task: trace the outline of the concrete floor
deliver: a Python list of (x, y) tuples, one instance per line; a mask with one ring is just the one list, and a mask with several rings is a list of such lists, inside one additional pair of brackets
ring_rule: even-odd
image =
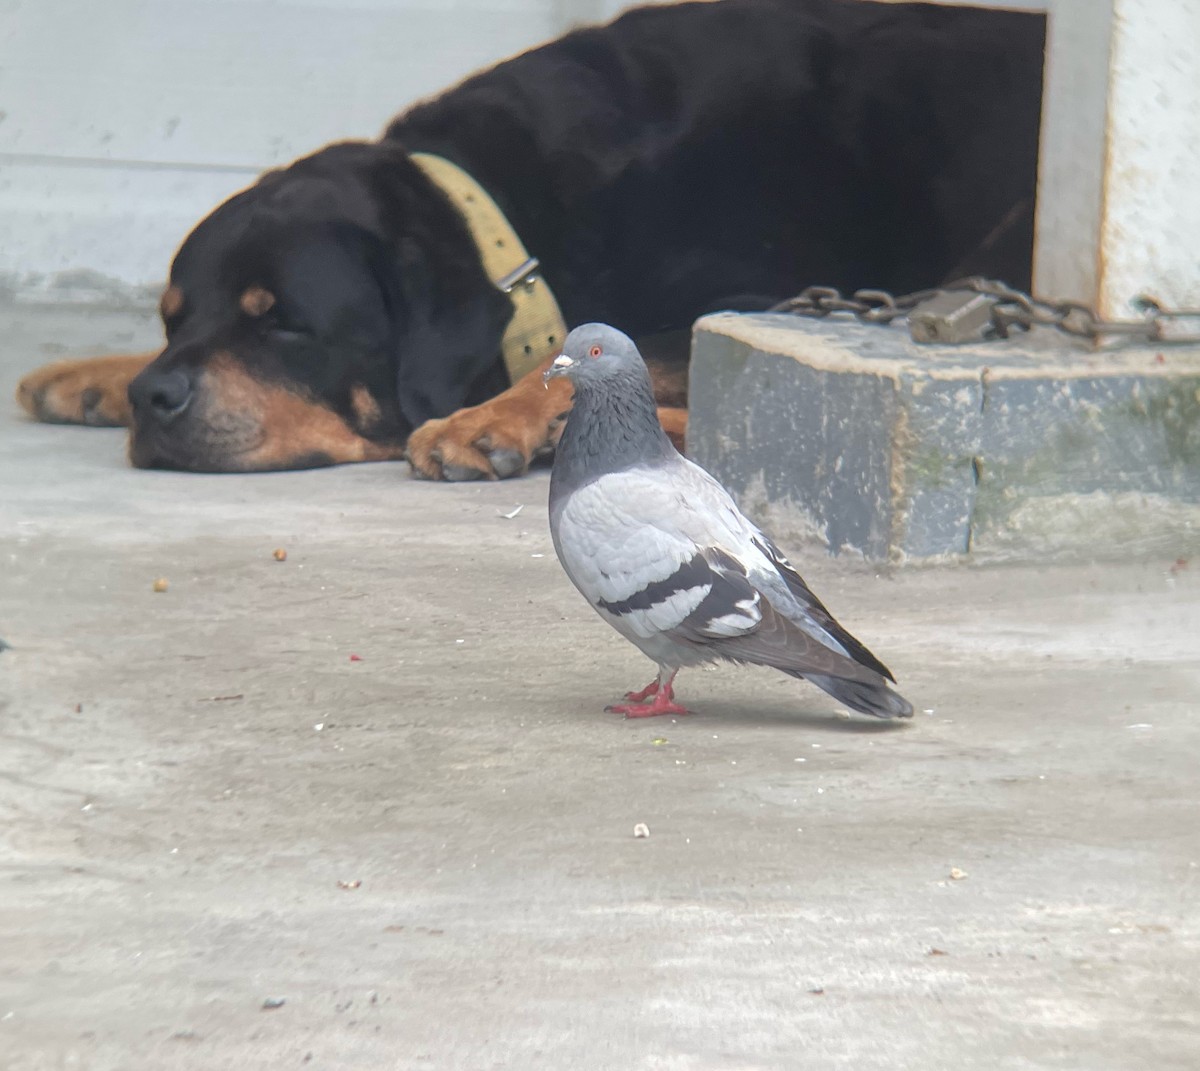
[(649, 678), (651, 667), (586, 609), (557, 567), (544, 522), (546, 475), (482, 487), (415, 483), (400, 464), (245, 477), (136, 472), (124, 464), (122, 432), (32, 425), (7, 402), (18, 373), (59, 351), (152, 343), (157, 332), (140, 314), (8, 307), (0, 311), (0, 632), (14, 647), (0, 656), (0, 1058), (5, 1071), (246, 1068), (754, 1071), (761, 1069), (1194, 1069), (1200, 1065), (1200, 562), (881, 572), (811, 554), (792, 555), (835, 612), (891, 665), (920, 710), (909, 726), (838, 720), (828, 696), (783, 676), (731, 667), (684, 675), (681, 694), (698, 716), (641, 723), (603, 714), (602, 705)]

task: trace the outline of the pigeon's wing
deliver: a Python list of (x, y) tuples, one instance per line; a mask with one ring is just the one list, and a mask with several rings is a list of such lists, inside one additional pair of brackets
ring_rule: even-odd
[(699, 468), (687, 463), (666, 468), (636, 468), (606, 475), (575, 491), (564, 500), (551, 523), (557, 550), (567, 574), (592, 605), (633, 642), (661, 636), (686, 646), (710, 650), (711, 656), (765, 664), (796, 673), (822, 673), (845, 677), (867, 676), (855, 660), (830, 645), (819, 628), (803, 628), (778, 610), (755, 577), (777, 576), (768, 556), (754, 540), (765, 537), (742, 515), (724, 489)]
[(809, 588), (801, 576), (773, 542), (760, 531), (756, 541), (793, 597), (803, 606), (804, 613), (841, 646), (851, 658), (889, 680), (895, 680), (890, 670), (860, 641), (850, 633), (838, 622)]
[(769, 537), (740, 513), (728, 492), (706, 471), (681, 457), (681, 482), (690, 488), (689, 499), (700, 507), (706, 516), (716, 516), (737, 533), (734, 538), (742, 545), (738, 557), (746, 566), (751, 582), (769, 594), (776, 609), (803, 631), (881, 676), (894, 681), (890, 671), (870, 650), (843, 627), (809, 588), (803, 578)]

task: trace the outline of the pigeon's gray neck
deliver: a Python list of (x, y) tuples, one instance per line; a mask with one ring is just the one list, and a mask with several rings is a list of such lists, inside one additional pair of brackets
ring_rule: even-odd
[(659, 421), (655, 402), (645, 373), (630, 372), (626, 377), (615, 376), (600, 384), (577, 384), (572, 408), (556, 452), (551, 491), (552, 498), (567, 494), (604, 475), (675, 456), (676, 452)]

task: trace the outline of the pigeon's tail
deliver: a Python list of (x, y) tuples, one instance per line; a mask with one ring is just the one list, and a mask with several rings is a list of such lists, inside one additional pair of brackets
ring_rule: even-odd
[(853, 710), (882, 719), (907, 718), (913, 716), (913, 707), (903, 696), (887, 687), (882, 679), (877, 683), (852, 680), (832, 676), (795, 672), (791, 675), (804, 678), (844, 703)]

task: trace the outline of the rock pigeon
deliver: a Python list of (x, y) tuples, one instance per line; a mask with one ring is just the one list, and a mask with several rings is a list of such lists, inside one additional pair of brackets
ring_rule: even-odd
[(657, 678), (640, 691), (627, 693), (625, 702), (605, 709), (631, 717), (689, 713), (674, 700), (673, 682), (679, 668), (723, 660), (769, 666), (813, 683), (856, 711), (882, 718), (912, 716), (912, 705), (887, 685), (893, 674), (866, 647), (840, 626), (770, 539), (740, 512), (728, 492), (707, 472), (678, 453), (659, 424), (648, 371), (633, 341), (609, 325), (593, 323), (574, 328), (544, 378), (567, 377), (574, 385), (574, 401), (554, 461), (548, 500), (554, 547), (569, 578), (600, 615), (660, 667)]

